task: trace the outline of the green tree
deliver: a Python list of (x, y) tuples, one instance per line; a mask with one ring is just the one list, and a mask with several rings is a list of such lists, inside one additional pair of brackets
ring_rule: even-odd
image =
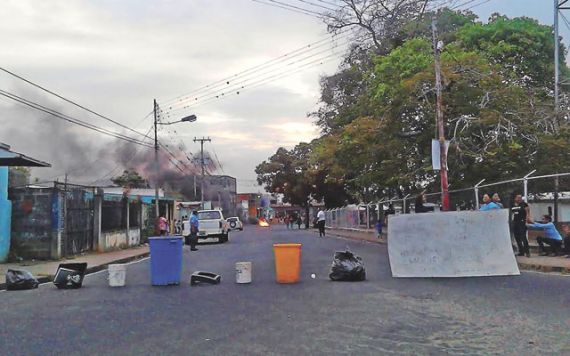
[[(559, 171), (570, 168), (566, 153), (570, 145), (567, 123), (557, 120), (548, 88), (552, 72), (550, 48), (552, 29), (525, 18), (512, 20), (496, 15), (489, 24), (474, 23), (474, 17), (456, 16), (449, 13), (446, 37), (450, 42), (445, 47), (442, 57), (446, 135), (452, 142), (449, 155), (450, 179), (454, 187), (470, 186), (485, 177), (488, 181), (521, 176), (535, 167), (544, 172)], [(360, 74), (366, 81), (360, 96), (340, 105), (333, 94), (325, 104), (329, 109), (337, 106), (343, 110), (329, 110), (325, 125), (328, 129), (315, 153), (336, 179), (342, 179), (353, 196), (364, 199), (370, 194), (394, 196), (427, 188), (438, 189), (438, 177), (431, 169), (431, 140), (435, 135), (433, 49), (426, 29), (425, 34), (408, 39), (385, 55), (373, 57), (374, 66), (369, 72)], [(337, 89), (336, 97), (345, 98), (346, 88), (357, 87), (356, 83), (344, 84)]]
[(137, 188), (148, 188), (149, 186), (147, 180), (142, 177), (139, 173), (132, 169), (124, 170), (122, 175), (111, 179), (111, 180), (115, 185), (130, 189)]

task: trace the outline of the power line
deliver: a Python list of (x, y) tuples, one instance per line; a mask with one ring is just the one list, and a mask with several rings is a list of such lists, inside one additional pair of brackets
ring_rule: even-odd
[(251, 67), (234, 74), (200, 87), (186, 94), (162, 102), (162, 105), (169, 106), (180, 105), (180, 103), (194, 98), (197, 95), (201, 93), (210, 91), (227, 85), (239, 78), (250, 76), (264, 69), (294, 58), (320, 48), (325, 45), (329, 44), (329, 41), (342, 39), (344, 34), (350, 34), (351, 29), (346, 29), (332, 36), (328, 35), (322, 39), (308, 44), (289, 52), (267, 61)]
[(251, 83), (246, 85), (241, 86), (236, 92), (226, 93), (229, 95), (218, 95), (207, 98), (202, 102), (191, 105), (186, 108), (175, 110), (178, 112), (186, 110), (217, 100), (230, 97), (230, 95), (239, 94), (244, 91), (250, 90), (264, 85), (269, 84), (281, 79), (298, 73), (305, 70), (324, 64), (324, 63), (342, 56), (342, 54), (334, 53), (304, 64), (291, 71), (287, 70)]
[[(310, 59), (331, 51), (336, 49), (334, 48), (328, 48), (305, 56), (299, 59), (285, 63), (280, 67), (271, 68), (255, 76), (246, 78), (235, 82), (228, 86), (220, 89), (214, 92), (206, 93), (196, 97), (193, 101), (182, 107), (175, 107), (167, 112), (167, 117), (168, 115), (178, 111), (187, 109), (195, 105), (194, 104), (210, 97), (216, 97), (223, 96), (235, 90), (243, 89), (246, 84), (260, 78), (267, 78), (267, 76), (280, 70), (288, 69), (289, 67), (306, 61)], [(349, 41), (345, 41), (337, 46), (342, 46), (351, 42)]]
[(4, 96), (10, 99), (35, 109), (46, 113), (66, 121), (107, 135), (133, 143), (144, 146), (149, 147), (153, 147), (146, 143), (137, 139), (112, 131), (90, 124), (62, 113), (39, 104), (6, 91), (0, 89), (0, 95)]
[(73, 105), (82, 109), (99, 117), (115, 124), (130, 131), (143, 136), (145, 135), (123, 124), (111, 119), (92, 110), (71, 100), (64, 97), (54, 92), (19, 75), (0, 66), (0, 70), (37, 88), (41, 89), (41, 90), (59, 98)]
[[(129, 165), (139, 153), (139, 147), (135, 147), (135, 151), (131, 157), (124, 163), (118, 163), (115, 167), (105, 174), (88, 185), (92, 185), (102, 180), (115, 174), (114, 172), (122, 166), (124, 167), (122, 168), (128, 168), (128, 163)], [(147, 131), (145, 137), (147, 137), (148, 138), (153, 128), (153, 124)], [(141, 122), (149, 116), (147, 115)]]
[(332, 9), (329, 7), (314, 3), (310, 1), (306, 0), (296, 0), (296, 1), (307, 4), (311, 6), (325, 9), (331, 11), (337, 11), (334, 9)]
[[(294, 12), (303, 14), (315, 18), (320, 19), (323, 17), (317, 12), (315, 12), (296, 7), (284, 5), (280, 5), (279, 3), (269, 3), (264, 1), (258, 0), (253, 0), (251, 1), (255, 2), (266, 5), (266, 6), (270, 6), (283, 9)], [(266, 1), (270, 1), (272, 0), (268, 0)]]

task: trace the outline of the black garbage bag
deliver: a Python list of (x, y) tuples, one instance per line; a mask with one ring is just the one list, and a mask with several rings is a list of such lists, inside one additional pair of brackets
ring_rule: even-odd
[(349, 251), (337, 251), (335, 253), (333, 262), (331, 268), (331, 273), (329, 274), (329, 278), (334, 281), (362, 281), (366, 279), (365, 269), (361, 257), (355, 255)]
[(67, 263), (59, 265), (53, 282), (56, 287), (60, 289), (76, 289), (81, 288), (87, 266), (87, 263)]
[(18, 290), (26, 290), (38, 288), (39, 283), (37, 279), (29, 272), (24, 270), (13, 270), (9, 269), (6, 273), (6, 289), (11, 291)]

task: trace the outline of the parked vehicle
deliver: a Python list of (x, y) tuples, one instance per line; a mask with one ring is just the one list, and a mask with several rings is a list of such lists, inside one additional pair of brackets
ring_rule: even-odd
[(243, 224), (238, 217), (229, 217), (231, 218), (227, 218), (227, 221), (231, 230), (238, 230), (243, 231)]
[(198, 217), (200, 226), (199, 228), (198, 239), (218, 238), (218, 241), (221, 243), (229, 241), (229, 225), (223, 216), (222, 212), (219, 210), (202, 210), (198, 212)]

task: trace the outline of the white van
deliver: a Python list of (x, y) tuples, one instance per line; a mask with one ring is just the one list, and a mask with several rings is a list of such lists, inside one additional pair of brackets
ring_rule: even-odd
[(218, 238), (219, 243), (227, 242), (229, 239), (229, 228), (227, 223), (223, 216), (222, 211), (218, 210), (200, 210), (198, 212), (199, 228), (198, 239)]

